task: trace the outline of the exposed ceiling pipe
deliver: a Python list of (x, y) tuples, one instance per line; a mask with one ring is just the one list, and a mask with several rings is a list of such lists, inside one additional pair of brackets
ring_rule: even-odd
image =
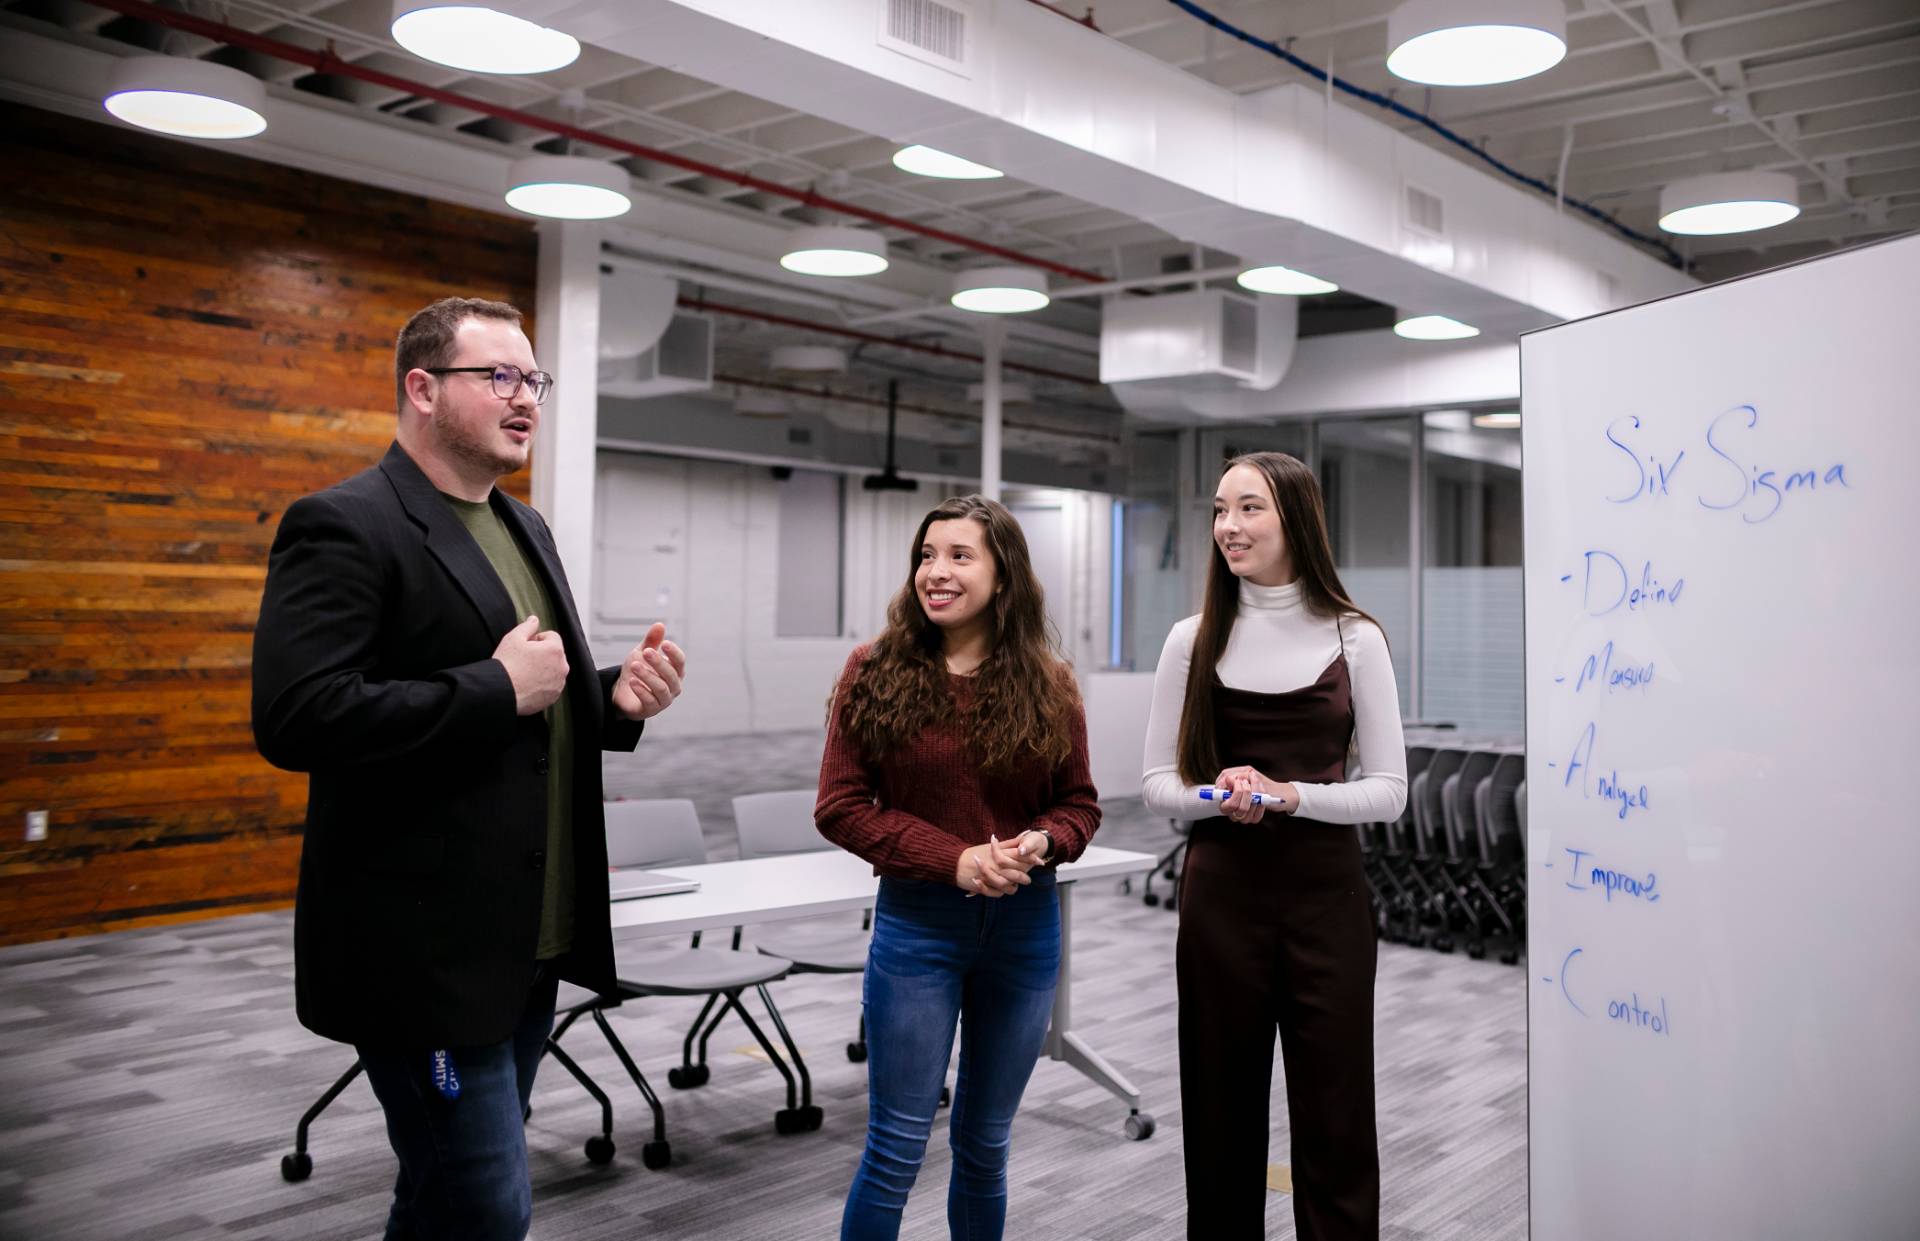
[(309, 49), (194, 14), (163, 8), (143, 0), (88, 0), (95, 6), (307, 67), (315, 72), (350, 78), (470, 110), (539, 131), (669, 165), (746, 188), (850, 216), (1079, 281), (1094, 282), (1105, 280), (1102, 275), (817, 194), (811, 187), (799, 189), (572, 124), (384, 72), (339, 58), (331, 49)]
[[(745, 307), (711, 302), (701, 298), (682, 297), (678, 304), (692, 310), (760, 321), (810, 331), (824, 333), (886, 346), (929, 354), (951, 360), (985, 364), (983, 355), (949, 349), (938, 344), (896, 338)], [(1048, 378), (1090, 386), (1100, 386), (1097, 378), (1016, 362), (1002, 363), (1006, 368)]]

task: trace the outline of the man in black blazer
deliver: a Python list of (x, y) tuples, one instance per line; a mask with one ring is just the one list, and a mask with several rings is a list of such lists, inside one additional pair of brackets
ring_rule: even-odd
[(644, 724), (679, 695), (685, 658), (657, 624), (621, 665), (596, 671), (551, 534), (538, 512), (497, 490), (495, 479), (525, 467), (551, 377), (538, 370), (517, 310), (500, 302), (448, 298), (419, 311), (400, 333), (396, 346), (397, 436), (379, 465), (288, 507), (274, 541), (254, 645), (252, 720), (259, 751), (275, 766), (311, 774), (295, 919), (296, 1010), (306, 1028), (356, 1047), (383, 1108), (400, 1167), (386, 1237), (522, 1241), (532, 1217), (522, 1118), (563, 979), (599, 992), (614, 986), (599, 751), (632, 751)]

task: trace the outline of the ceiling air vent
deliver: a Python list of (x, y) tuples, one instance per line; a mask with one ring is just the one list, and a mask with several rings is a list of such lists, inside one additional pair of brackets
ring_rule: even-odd
[(1406, 220), (1408, 227), (1436, 238), (1445, 236), (1444, 210), (1442, 201), (1438, 196), (1411, 185), (1406, 185)]
[(879, 40), (881, 45), (926, 63), (966, 76), (971, 72), (969, 49), (971, 16), (970, 5), (961, 0), (884, 0), (883, 22)]

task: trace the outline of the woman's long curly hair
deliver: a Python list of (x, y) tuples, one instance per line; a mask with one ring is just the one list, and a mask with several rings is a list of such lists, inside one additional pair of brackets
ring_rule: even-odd
[[(1297, 458), (1280, 452), (1256, 452), (1237, 456), (1223, 463), (1221, 475), (1241, 465), (1254, 467), (1264, 478), (1274, 499), (1283, 537), (1302, 585), (1302, 602), (1307, 612), (1325, 619), (1356, 617), (1378, 626), (1378, 622), (1352, 601), (1339, 577), (1330, 544), (1321, 489), (1313, 473)], [(1190, 785), (1211, 783), (1222, 769), (1214, 726), (1214, 692), (1217, 665), (1225, 650), (1239, 611), (1240, 582), (1210, 535), (1211, 554), (1202, 610), (1191, 655), (1177, 749), (1179, 776)]]
[(982, 526), (999, 587), (989, 605), (990, 652), (973, 676), (974, 693), (960, 725), (974, 757), (986, 773), (1007, 774), (1034, 763), (1058, 766), (1070, 753), (1072, 720), (1079, 698), (1073, 677), (1049, 632), (1043, 596), (1020, 524), (1002, 504), (976, 494), (943, 501), (924, 517), (913, 540), (906, 581), (890, 603), (886, 628), (872, 644), (862, 665), (836, 689), (834, 709), (842, 712), (841, 723), (869, 761), (878, 761), (914, 739), (935, 720), (951, 712), (955, 700), (944, 658), (942, 630), (926, 616), (914, 585), (928, 531), (935, 522), (970, 519)]

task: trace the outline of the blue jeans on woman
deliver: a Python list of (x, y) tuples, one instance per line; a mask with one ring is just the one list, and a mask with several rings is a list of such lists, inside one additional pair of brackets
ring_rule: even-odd
[(1002, 898), (969, 897), (954, 886), (888, 878), (881, 881), (864, 986), (869, 1082), (869, 1120), (866, 1147), (843, 1213), (842, 1241), (890, 1241), (898, 1236), (903, 1211), (931, 1134), (958, 1021), (961, 1045), (949, 1127), (953, 1163), (948, 1198), (949, 1230), (955, 1241), (999, 1241), (1005, 1225), (1010, 1125), (1045, 1041), (1059, 971), (1061, 944), (1059, 904), (1053, 873), (1035, 869), (1029, 884)]

